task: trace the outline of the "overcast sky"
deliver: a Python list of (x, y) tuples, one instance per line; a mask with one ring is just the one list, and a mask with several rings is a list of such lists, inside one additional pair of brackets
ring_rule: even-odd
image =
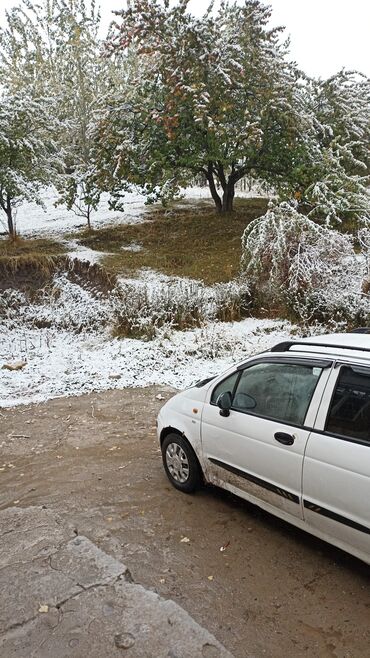
[[(370, 0), (271, 0), (265, 2), (273, 7), (273, 16), (272, 25), (286, 25), (286, 32), (291, 38), (291, 56), (305, 72), (314, 76), (327, 77), (344, 67), (348, 69), (356, 69), (370, 75)], [(121, 9), (125, 0), (100, 0), (105, 31), (112, 17), (111, 11)], [(189, 6), (194, 13), (199, 14), (209, 5), (208, 0), (190, 0)], [(0, 24), (4, 24), (5, 10), (17, 4), (17, 0), (0, 0)]]

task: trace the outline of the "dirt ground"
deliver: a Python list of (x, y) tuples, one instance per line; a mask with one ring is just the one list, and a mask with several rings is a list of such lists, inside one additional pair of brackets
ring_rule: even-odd
[(57, 513), (74, 533), (85, 535), (105, 551), (125, 563), (136, 581), (177, 602), (222, 642), (238, 658), (254, 657), (281, 658), (304, 656), (326, 658), (364, 658), (370, 655), (370, 568), (358, 561), (221, 490), (205, 488), (194, 496), (183, 495), (170, 486), (163, 471), (155, 431), (155, 418), (162, 402), (155, 397), (160, 394), (167, 399), (173, 393), (168, 389), (150, 387), (52, 400), (44, 404), (0, 410), (0, 507), (42, 505)]

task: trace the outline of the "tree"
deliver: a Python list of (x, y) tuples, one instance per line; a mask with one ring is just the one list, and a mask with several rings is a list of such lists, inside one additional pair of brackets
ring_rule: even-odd
[(53, 38), (54, 44), (53, 52), (55, 93), (59, 94), (60, 98), (59, 110), (66, 122), (67, 128), (63, 136), (63, 148), (65, 155), (65, 174), (59, 178), (57, 186), (60, 193), (60, 203), (65, 203), (68, 209), (85, 218), (90, 229), (92, 210), (96, 210), (101, 193), (95, 184), (94, 167), (92, 161), (93, 140), (92, 133), (101, 97), (104, 96), (114, 74), (112, 64), (101, 55), (101, 45), (98, 35), (100, 24), (100, 13), (96, 9), (93, 1), (87, 7), (84, 0), (55, 0), (57, 14), (53, 22), (56, 32)]
[(87, 3), (83, 0), (42, 0), (37, 4), (29, 0), (21, 0), (20, 4), (7, 14), (7, 29), (2, 32), (0, 58), (2, 65), (0, 82), (16, 91), (21, 90), (40, 103), (46, 97), (53, 101), (53, 109), (50, 115), (50, 124), (58, 123), (57, 139), (60, 154), (63, 159), (63, 166), (58, 173), (51, 171), (50, 180), (57, 188), (60, 194), (59, 203), (64, 203), (77, 214), (86, 218), (90, 227), (91, 210), (97, 207), (101, 192), (94, 184), (94, 174), (91, 155), (92, 148), (91, 127), (94, 123), (97, 105), (110, 83), (113, 72), (110, 60), (101, 56), (101, 46), (98, 36), (100, 17), (93, 0)]
[(326, 80), (310, 80), (306, 92), (306, 115), (311, 118), (311, 124), (306, 133), (306, 140), (310, 145), (296, 178), (296, 196), (301, 202), (309, 216), (318, 221), (325, 219), (327, 224), (336, 224), (350, 219), (362, 223), (369, 217), (370, 205), (369, 191), (370, 151), (370, 88), (369, 79), (359, 73), (342, 71)]
[(5, 212), (8, 232), (14, 238), (16, 234), (15, 209), (25, 201), (31, 201), (42, 205), (41, 191), (44, 186), (53, 182), (62, 168), (61, 153), (58, 147), (56, 137), (62, 130), (56, 115), (56, 102), (44, 83), (42, 63), (42, 42), (29, 20), (26, 11), (31, 6), (25, 1), (23, 8), (17, 6), (7, 13), (7, 28), (0, 31), (0, 123), (1, 127), (0, 140), (0, 208)]
[[(119, 197), (123, 180), (142, 185), (150, 199), (169, 199), (195, 176), (201, 174), (206, 179), (217, 210), (223, 212), (232, 211), (236, 182), (246, 175), (278, 185), (293, 171), (295, 153), (304, 146), (302, 141), (301, 98), (302, 79), (296, 67), (287, 61), (287, 43), (280, 42), (282, 28), (267, 29), (272, 10), (257, 0), (248, 0), (241, 6), (222, 2), (218, 11), (214, 13), (212, 5), (200, 19), (187, 12), (188, 0), (181, 0), (172, 7), (168, 0), (162, 4), (156, 0), (131, 0), (127, 9), (117, 13), (122, 22), (116, 24), (107, 41), (107, 50), (113, 55), (126, 53), (128, 58), (124, 75), (124, 90), (110, 96), (98, 134), (98, 164), (102, 185)], [(217, 190), (217, 184), (222, 188), (222, 197)]]
[(50, 128), (50, 121), (46, 100), (42, 103), (36, 102), (28, 97), (16, 96), (7, 96), (3, 93), (0, 104), (0, 208), (4, 211), (9, 235), (14, 238), (16, 234), (16, 228), (14, 211), (23, 201), (33, 201), (42, 205), (40, 194), (41, 187), (50, 183), (53, 169), (60, 165), (56, 143)]

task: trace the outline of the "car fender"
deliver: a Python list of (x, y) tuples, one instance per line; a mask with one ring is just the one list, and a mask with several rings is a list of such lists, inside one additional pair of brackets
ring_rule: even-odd
[(203, 469), (203, 459), (201, 445), (201, 418), (204, 403), (201, 398), (204, 398), (204, 391), (201, 395), (195, 388), (195, 395), (190, 394), (194, 389), (190, 389), (175, 396), (162, 407), (158, 417), (158, 437), (161, 443), (166, 435), (171, 431), (177, 432), (187, 440), (193, 449)]

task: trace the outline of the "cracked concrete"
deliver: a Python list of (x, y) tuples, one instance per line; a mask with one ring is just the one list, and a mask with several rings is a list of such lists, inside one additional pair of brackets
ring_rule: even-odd
[(0, 656), (20, 658), (79, 658), (87, 655), (91, 658), (122, 656), (122, 651), (130, 658), (233, 658), (210, 633), (192, 619), (180, 606), (133, 582), (129, 571), (126, 566), (100, 549), (86, 537), (78, 536), (71, 538), (69, 533), (49, 510), (37, 506), (24, 509), (6, 509), (0, 513), (0, 536), (2, 549), (0, 557)]

